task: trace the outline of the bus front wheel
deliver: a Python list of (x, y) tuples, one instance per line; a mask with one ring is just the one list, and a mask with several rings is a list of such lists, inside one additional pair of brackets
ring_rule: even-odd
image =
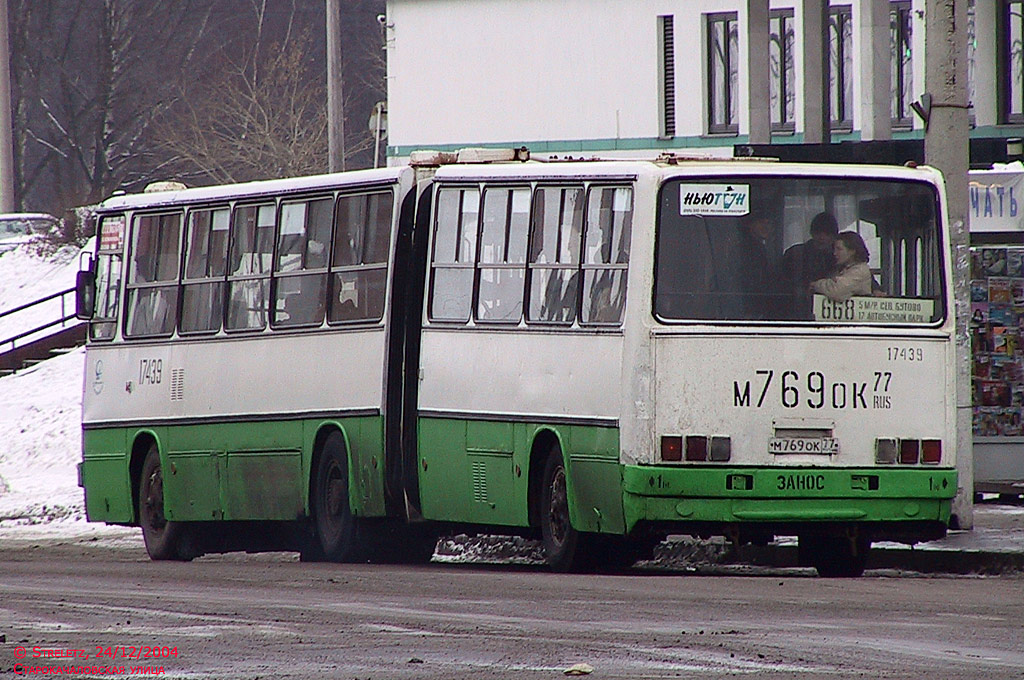
[(183, 548), (186, 529), (181, 523), (167, 520), (165, 515), (162, 470), (158, 448), (154, 442), (147, 453), (142, 466), (138, 499), (138, 514), (148, 555), (154, 560), (189, 560), (193, 557)]
[(339, 432), (333, 432), (326, 438), (316, 467), (313, 488), (313, 497), (311, 501), (317, 553), (324, 559), (337, 562), (348, 562), (356, 559), (357, 537), (356, 519), (352, 514), (349, 501), (348, 466), (343, 438)]

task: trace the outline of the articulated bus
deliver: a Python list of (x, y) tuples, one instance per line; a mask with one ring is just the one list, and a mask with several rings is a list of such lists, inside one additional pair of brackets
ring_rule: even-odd
[(929, 168), (789, 164), (756, 160), (534, 161), (521, 151), (500, 162), (425, 154), (404, 167), (111, 197), (100, 206), (96, 258), (79, 280), (80, 315), (89, 320), (83, 411), (83, 459), (79, 470), (89, 520), (140, 526), (152, 559), (188, 559), (208, 551), (291, 548), (307, 560), (430, 560), (438, 535), (453, 530), (529, 535), (542, 540), (547, 563), (556, 571), (598, 569), (628, 565), (670, 534), (727, 537), (738, 544), (796, 535), (801, 561), (826, 576), (860, 575), (873, 540), (922, 541), (945, 534), (955, 493), (954, 334), (949, 241), (941, 176)]

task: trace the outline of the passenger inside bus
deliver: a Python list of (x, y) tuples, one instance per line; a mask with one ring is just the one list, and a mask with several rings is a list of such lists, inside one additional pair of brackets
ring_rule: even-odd
[(770, 218), (765, 213), (752, 213), (742, 222), (740, 230), (738, 283), (746, 319), (777, 319), (783, 302), (779, 294), (779, 266), (776, 227)]
[(869, 253), (866, 245), (860, 235), (852, 231), (845, 231), (838, 234), (833, 246), (835, 266), (830, 275), (811, 282), (809, 287), (812, 292), (824, 295), (833, 301), (840, 302), (845, 301), (854, 296), (868, 296), (873, 294), (873, 275), (868, 265)]
[(839, 232), (837, 220), (831, 213), (823, 211), (813, 217), (809, 226), (810, 237), (807, 241), (793, 245), (786, 250), (782, 258), (781, 275), (790, 306), (789, 314), (782, 318), (803, 319), (812, 319), (812, 299), (808, 292), (810, 284), (815, 281), (830, 276), (835, 268), (835, 258), (833, 246)]

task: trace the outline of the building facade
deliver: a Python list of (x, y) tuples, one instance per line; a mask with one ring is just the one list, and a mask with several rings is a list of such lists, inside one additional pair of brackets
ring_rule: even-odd
[[(798, 145), (865, 141), (920, 142), (924, 123), (911, 107), (925, 92), (925, 0), (515, 0), (391, 0), (382, 21), (388, 60), (389, 158), (397, 161), (417, 149), (451, 149), (469, 146), (527, 146), (534, 154), (642, 156), (665, 152), (733, 155), (747, 145)], [(967, 83), (973, 142), (987, 142), (976, 163), (1006, 160), (1005, 139), (1024, 136), (1024, 0), (974, 0), (969, 3)]]

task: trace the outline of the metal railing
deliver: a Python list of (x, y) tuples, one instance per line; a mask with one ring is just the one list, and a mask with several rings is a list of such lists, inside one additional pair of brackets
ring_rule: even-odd
[[(15, 350), (18, 346), (18, 342), (27, 338), (38, 339), (45, 336), (41, 332), (57, 326), (64, 328), (68, 327), (67, 321), (75, 320), (77, 326), (77, 320), (75, 316), (75, 287), (71, 287), (8, 310), (0, 312), (0, 329), (15, 315), (43, 305), (55, 299), (60, 299), (60, 312), (57, 318), (52, 318), (48, 321), (0, 340), (0, 353)], [(70, 304), (67, 300), (70, 295)]]

